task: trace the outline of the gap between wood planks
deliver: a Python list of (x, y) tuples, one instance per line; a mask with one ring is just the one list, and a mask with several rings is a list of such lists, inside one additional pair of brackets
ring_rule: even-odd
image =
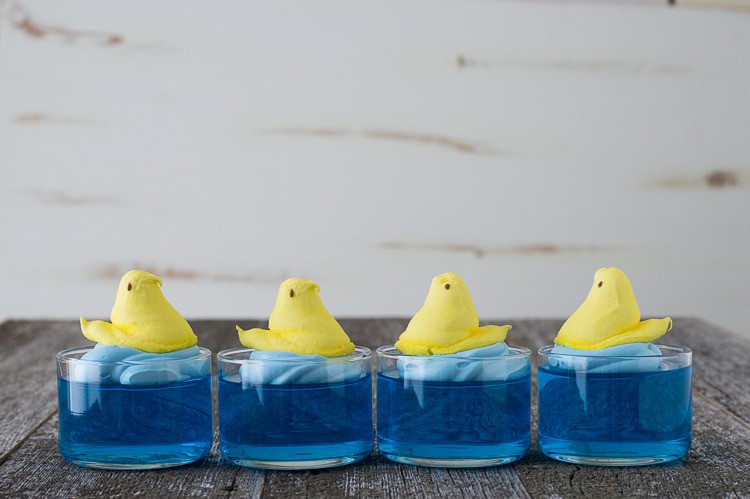
[(708, 395), (693, 387), (693, 393), (721, 412), (727, 414), (730, 418), (738, 423), (744, 427), (750, 430), (750, 424), (749, 424), (730, 409), (722, 404), (718, 401), (708, 396)]
[(27, 434), (25, 435), (2, 455), (0, 455), (0, 466), (17, 450), (35, 433), (55, 415), (59, 411), (55, 409), (27, 432)]

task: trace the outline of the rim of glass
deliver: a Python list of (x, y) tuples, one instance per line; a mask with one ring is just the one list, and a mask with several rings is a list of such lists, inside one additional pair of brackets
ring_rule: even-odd
[[(507, 345), (513, 353), (508, 355), (485, 357), (473, 357), (469, 356), (463, 357), (459, 356), (462, 352), (451, 354), (451, 358), (463, 358), (478, 361), (496, 360), (505, 359), (510, 360), (520, 358), (529, 358), (531, 355), (531, 350), (527, 347)], [(378, 357), (394, 359), (394, 360), (419, 358), (422, 359), (433, 359), (438, 360), (446, 356), (437, 354), (426, 356), (416, 356), (404, 354), (393, 345), (389, 344), (377, 348), (376, 353)]]
[(667, 353), (648, 355), (589, 355), (565, 353), (552, 353), (551, 351), (556, 345), (553, 344), (544, 346), (538, 349), (538, 354), (548, 357), (584, 358), (589, 359), (611, 359), (615, 360), (653, 358), (668, 359), (677, 358), (688, 354), (692, 354), (692, 349), (686, 346), (663, 344), (653, 344), (660, 349), (664, 349), (671, 350), (671, 353)]
[[(197, 356), (179, 359), (169, 359), (151, 358), (133, 361), (128, 359), (118, 360), (100, 360), (84, 359), (72, 357), (73, 354), (82, 353), (93, 350), (94, 345), (89, 346), (71, 348), (56, 353), (56, 360), (60, 363), (76, 363), (98, 365), (106, 364), (107, 365), (150, 365), (155, 363), (164, 364), (175, 364), (205, 360), (210, 360), (212, 355), (211, 349), (199, 347), (199, 353)], [(150, 352), (141, 352), (147, 354)], [(161, 354), (152, 354), (155, 355), (163, 355)]]
[[(266, 363), (293, 364), (299, 364), (302, 360), (288, 359), (267, 359), (237, 358), (231, 356), (249, 353), (263, 350), (242, 347), (244, 348), (236, 348), (226, 349), (218, 352), (217, 357), (218, 361), (236, 364), (250, 364), (255, 363), (259, 364)], [(372, 351), (367, 347), (355, 345), (355, 351), (349, 355), (338, 357), (325, 357), (321, 359), (306, 359), (305, 362), (320, 364), (369, 360), (372, 356)]]

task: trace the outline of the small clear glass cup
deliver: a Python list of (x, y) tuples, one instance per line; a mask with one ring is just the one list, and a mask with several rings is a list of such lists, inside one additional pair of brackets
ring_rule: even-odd
[[(59, 413), (59, 449), (65, 459), (81, 466), (108, 469), (146, 469), (172, 467), (197, 461), (208, 455), (212, 445), (212, 409), (211, 350), (199, 348), (199, 355), (185, 359), (128, 361), (106, 361), (81, 359), (93, 346), (64, 350), (56, 354)], [(121, 383), (123, 373), (139, 373), (128, 378), (141, 381)]]
[[(439, 467), (480, 467), (506, 464), (522, 458), (528, 451), (530, 443), (530, 350), (522, 347), (509, 346), (510, 355), (481, 358), (468, 357), (464, 360), (446, 359), (442, 356), (407, 356), (392, 345), (385, 345), (376, 350), (378, 366), (377, 385), (377, 434), (379, 451), (387, 458), (397, 462), (415, 465)], [(450, 373), (451, 371), (474, 372), (465, 377), (474, 381), (457, 381), (429, 380), (433, 376), (424, 373)]]
[(268, 353), (249, 348), (228, 349), (218, 353), (218, 379), (220, 446), (224, 458), (235, 464), (254, 468), (291, 470), (335, 467), (359, 461), (370, 455), (374, 446), (372, 400), (371, 352), (368, 348), (357, 346), (352, 354), (345, 357), (297, 360), (286, 358), (267, 358)]
[(580, 464), (611, 466), (649, 465), (672, 461), (683, 457), (689, 450), (691, 443), (692, 399), (691, 394), (692, 352), (689, 348), (680, 346), (657, 345), (662, 355), (638, 356), (588, 356), (552, 353), (553, 344), (539, 349), (538, 389), (539, 443), (542, 452), (553, 459)]

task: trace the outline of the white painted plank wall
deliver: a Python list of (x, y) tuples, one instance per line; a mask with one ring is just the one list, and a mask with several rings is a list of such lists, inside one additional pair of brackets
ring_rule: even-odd
[(291, 275), (307, 276), (321, 283), (324, 300), (334, 314), (341, 316), (412, 314), (420, 305), (432, 276), (450, 269), (465, 276), (482, 317), (539, 317), (567, 315), (583, 300), (596, 268), (615, 264), (630, 274), (644, 315), (696, 315), (747, 336), (750, 274), (750, 12), (740, 9), (668, 7), (665, 2), (409, 1), (222, 2), (222, 9), (205, 2), (4, 1), (0, 46), (0, 317), (106, 317), (119, 274), (137, 264), (163, 274), (167, 296), (186, 317), (268, 316), (279, 281)]

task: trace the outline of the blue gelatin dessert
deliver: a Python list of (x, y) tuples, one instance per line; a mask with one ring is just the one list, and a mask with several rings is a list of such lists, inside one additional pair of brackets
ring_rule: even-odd
[(612, 268), (598, 270), (589, 295), (579, 309), (568, 319), (559, 332), (554, 345), (540, 348), (538, 379), (539, 425), (539, 445), (544, 454), (559, 460), (584, 464), (619, 466), (655, 464), (679, 459), (688, 452), (691, 442), (692, 399), (691, 394), (692, 354), (689, 348), (650, 343), (671, 329), (671, 318), (642, 321), (629, 280), (622, 271)]
[(528, 452), (530, 441), (530, 353), (527, 349), (508, 346), (503, 342), (510, 326), (480, 326), (466, 286), (458, 274), (446, 273), (434, 278), (425, 303), (413, 318), (394, 346), (378, 348), (377, 410), (378, 448), (383, 455), (394, 461), (415, 465), (449, 467), (473, 467), (503, 464), (518, 460)]
[(110, 322), (81, 320), (84, 336), (98, 342), (95, 346), (62, 351), (57, 355), (59, 419), (59, 449), (64, 458), (79, 465), (111, 469), (142, 469), (175, 466), (196, 461), (206, 456), (212, 446), (211, 351), (195, 346), (197, 339), (188, 324), (169, 304), (161, 293), (159, 278), (146, 272), (130, 271), (122, 278)]
[[(473, 466), (501, 464), (518, 460), (528, 452), (530, 440), (530, 372), (527, 352), (503, 345), (506, 356), (516, 358), (500, 360), (496, 357), (472, 358), (476, 351), (469, 351), (463, 356), (446, 356), (458, 365), (469, 362), (476, 366), (484, 364), (482, 371), (488, 371), (487, 376), (470, 376), (466, 382), (447, 377), (421, 377), (410, 380), (408, 371), (398, 368), (379, 372), (377, 380), (378, 408), (377, 414), (379, 452), (393, 460), (409, 464), (469, 467)], [(380, 356), (388, 355), (403, 356), (397, 349), (386, 347), (377, 351)], [(500, 362), (513, 363), (513, 368), (491, 366)], [(493, 346), (481, 350), (499, 350)]]
[(369, 349), (354, 346), (336, 320), (327, 312), (318, 294), (319, 286), (308, 280), (293, 278), (282, 283), (267, 329), (238, 330), (241, 343), (248, 348), (227, 350), (219, 353), (219, 412), (221, 449), (225, 459), (238, 465), (269, 469), (311, 469), (344, 465), (364, 459), (373, 450), (371, 354)]
[(631, 369), (624, 371), (601, 372), (551, 367), (549, 358), (555, 361), (553, 353), (538, 370), (539, 396), (539, 443), (544, 453), (560, 460), (585, 463), (615, 465), (652, 464), (681, 458), (691, 445), (691, 366), (680, 365), (679, 356), (685, 353), (680, 349), (662, 346), (665, 356), (678, 357), (670, 364), (641, 372)]
[[(373, 446), (372, 411), (372, 380), (369, 370), (369, 350), (358, 348), (352, 355), (337, 358), (337, 363), (331, 363), (323, 356), (289, 354), (283, 355), (268, 355), (282, 352), (254, 351), (248, 348), (221, 352), (219, 382), (220, 440), (223, 454), (228, 461), (245, 466), (278, 469), (308, 469), (340, 465), (361, 460), (371, 453)], [(238, 373), (231, 363), (241, 362)], [(283, 374), (273, 376), (275, 370), (284, 370)], [(296, 375), (289, 371), (299, 371)]]
[[(96, 360), (105, 349), (120, 354), (133, 348), (97, 345), (94, 349), (76, 349), (63, 352), (63, 361), (74, 364), (67, 376), (58, 378), (59, 423), (59, 447), (63, 457), (79, 465), (113, 469), (140, 469), (166, 467), (193, 462), (207, 456), (212, 444), (212, 413), (211, 398), (210, 351), (196, 347), (186, 349), (183, 361), (171, 362), (163, 358), (153, 365), (140, 363), (133, 358), (144, 357), (144, 352), (133, 353), (119, 362), (105, 361), (97, 364)], [(149, 354), (171, 357), (170, 354)], [(81, 360), (74, 360), (77, 356), (82, 354)], [(98, 372), (91, 374), (95, 365)]]

